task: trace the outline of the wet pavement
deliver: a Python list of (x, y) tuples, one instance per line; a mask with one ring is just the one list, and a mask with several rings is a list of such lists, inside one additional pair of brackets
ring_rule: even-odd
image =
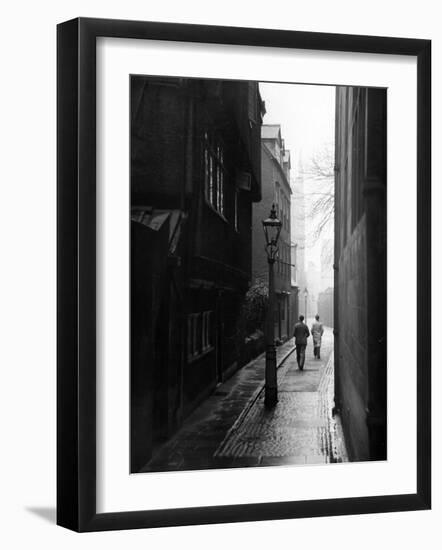
[(304, 370), (300, 371), (297, 366), (293, 339), (277, 348), (278, 374), (278, 402), (275, 408), (269, 410), (264, 407), (264, 379), (265, 359), (262, 355), (238, 371), (233, 377), (223, 384), (200, 406), (192, 413), (183, 426), (171, 440), (164, 445), (142, 471), (159, 471), (186, 470), (291, 464), (315, 464), (348, 461), (339, 418), (332, 416), (333, 400), (333, 340), (332, 329), (326, 327), (324, 335), (320, 361), (314, 358), (311, 340), (307, 346)]

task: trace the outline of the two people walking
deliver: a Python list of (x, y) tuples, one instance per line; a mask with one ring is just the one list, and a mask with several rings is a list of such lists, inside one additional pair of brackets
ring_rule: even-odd
[[(307, 344), (307, 340), (310, 335), (310, 331), (306, 323), (304, 323), (304, 316), (301, 315), (298, 322), (295, 324), (293, 337), (295, 338), (296, 356), (299, 369), (303, 371), (305, 360), (305, 352)], [(320, 359), (320, 350), (323, 332), (324, 332), (323, 326), (319, 319), (319, 315), (315, 315), (315, 321), (311, 328), (312, 337), (313, 337), (314, 354), (315, 358)]]

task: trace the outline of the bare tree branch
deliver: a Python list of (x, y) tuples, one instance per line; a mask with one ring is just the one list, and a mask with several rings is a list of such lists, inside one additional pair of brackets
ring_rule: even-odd
[(312, 157), (309, 163), (302, 174), (309, 184), (309, 189), (303, 194), (307, 201), (306, 217), (310, 219), (314, 228), (311, 233), (311, 238), (314, 244), (324, 233), (330, 230), (334, 220), (334, 154), (333, 145), (329, 144), (324, 144)]

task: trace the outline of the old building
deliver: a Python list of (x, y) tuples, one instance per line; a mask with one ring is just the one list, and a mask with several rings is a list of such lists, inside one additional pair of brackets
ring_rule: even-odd
[(131, 469), (136, 472), (151, 458), (158, 446), (174, 432), (193, 409), (221, 382), (238, 368), (241, 343), (238, 339), (236, 327), (240, 305), (251, 280), (251, 246), (252, 202), (261, 199), (261, 141), (262, 104), (257, 83), (249, 82), (172, 78), (137, 77), (131, 79), (131, 386)]
[(326, 238), (322, 240), (321, 246), (320, 259), (320, 264), (321, 278), (320, 285), (321, 291), (323, 291), (330, 287), (333, 287), (334, 283), (333, 259), (334, 247), (334, 243), (332, 238)]
[(320, 317), (321, 322), (326, 326), (333, 327), (334, 323), (334, 294), (333, 289), (334, 288), (330, 287), (325, 290), (320, 292), (318, 295), (317, 312)]
[(306, 286), (305, 263), (305, 257), (306, 237), (305, 233), (306, 215), (304, 185), (303, 166), (300, 160), (296, 167), (294, 180), (292, 186), (293, 191), (291, 203), (291, 260), (292, 268), (290, 304), (290, 316), (292, 323), (292, 327), (304, 310), (301, 304), (303, 299), (302, 293)]
[(386, 443), (386, 264), (386, 91), (381, 89), (338, 87), (336, 94), (335, 205), (335, 323), (335, 403), (341, 414), (351, 460), (386, 459)]
[(278, 243), (279, 249), (279, 257), (275, 265), (275, 338), (280, 341), (286, 340), (291, 331), (290, 322), (291, 262), (292, 251), (291, 244), (291, 221), (290, 152), (286, 148), (282, 138), (280, 125), (262, 125), (261, 157), (262, 200), (253, 206), (253, 276), (255, 281), (266, 281), (268, 276), (268, 267), (262, 221), (268, 217), (273, 204), (275, 204), (277, 215), (282, 222), (282, 226)]

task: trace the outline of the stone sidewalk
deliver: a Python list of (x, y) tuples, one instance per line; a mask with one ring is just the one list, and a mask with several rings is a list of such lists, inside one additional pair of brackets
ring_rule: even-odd
[(277, 348), (279, 401), (275, 409), (268, 411), (263, 405), (265, 358), (263, 354), (241, 369), (222, 385), (189, 416), (184, 425), (170, 441), (166, 443), (142, 471), (149, 472), (289, 464), (334, 462), (347, 460), (339, 423), (331, 415), (333, 400), (333, 369), (332, 352), (333, 338), (331, 329), (326, 329), (320, 360), (313, 359), (311, 343), (307, 348), (304, 371), (298, 371), (294, 349), (294, 341), (290, 340)]
[(278, 373), (278, 404), (274, 409), (268, 410), (264, 407), (264, 392), (262, 391), (244, 416), (239, 418), (215, 453), (215, 457), (235, 457), (248, 458), (251, 465), (260, 466), (269, 465), (316, 464), (348, 461), (341, 428), (337, 418), (332, 417), (333, 397), (333, 367), (332, 332), (329, 328), (323, 337), (322, 355), (327, 358), (325, 362), (311, 357), (311, 349), (307, 348), (306, 361), (303, 372), (297, 368), (295, 354), (290, 356)]

